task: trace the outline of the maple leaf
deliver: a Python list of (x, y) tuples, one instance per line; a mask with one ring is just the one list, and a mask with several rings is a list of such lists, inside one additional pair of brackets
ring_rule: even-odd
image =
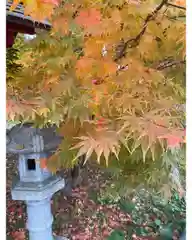
[(57, 32), (61, 32), (62, 34), (67, 35), (69, 32), (69, 24), (68, 19), (62, 16), (61, 16), (59, 17), (58, 17), (52, 21), (53, 29), (53, 31)]
[(76, 72), (77, 76), (81, 78), (81, 77), (84, 78), (85, 78), (86, 75), (88, 78), (88, 75), (87, 73), (91, 73), (91, 68), (92, 70), (93, 65), (96, 61), (94, 59), (84, 56), (85, 57), (81, 57), (76, 63)]
[(13, 100), (9, 99), (10, 100), (7, 100), (6, 104), (6, 108), (7, 118), (13, 120), (15, 119), (15, 117), (18, 113), (22, 114), (24, 111), (24, 110), (20, 105), (20, 104)]
[(141, 3), (141, 1), (139, 0), (128, 0), (129, 5), (130, 4), (137, 5), (139, 6)]
[(17, 5), (21, 2), (23, 3), (24, 9), (24, 13), (27, 17), (28, 15), (30, 16), (35, 20), (43, 20), (47, 19), (52, 15), (54, 7), (57, 3), (59, 1), (55, 0), (48, 0), (45, 2), (41, 0), (24, 0), (22, 1), (14, 0), (12, 4), (11, 9), (14, 10)]
[[(10, 11), (13, 11), (21, 1), (19, 0), (13, 0), (12, 5), (11, 3)], [(9, 2), (11, 2), (10, 0)]]
[(25, 238), (25, 232), (23, 231), (16, 231), (12, 233), (12, 235), (14, 239), (15, 240), (24, 240)]
[(47, 158), (39, 158), (41, 159), (35, 161), (40, 165), (40, 166), (42, 169), (46, 169), (47, 167)]
[[(170, 129), (169, 127), (169, 123), (165, 121), (163, 123), (166, 125), (159, 125), (154, 122), (150, 121), (147, 119), (141, 118), (137, 118), (133, 115), (134, 116), (128, 116), (121, 118), (124, 120), (124, 124), (120, 131), (124, 131), (127, 135), (127, 137), (134, 139), (133, 148), (132, 146), (131, 154), (133, 154), (140, 145), (143, 153), (143, 159), (145, 162), (145, 157), (148, 151), (150, 150), (152, 154), (153, 159), (154, 161), (154, 153), (155, 149), (154, 146), (159, 142), (162, 146), (163, 149), (163, 143), (160, 139), (166, 139), (167, 141), (167, 147), (177, 147), (184, 141), (183, 137), (184, 135), (184, 131), (180, 130)], [(151, 115), (151, 120), (155, 117)], [(149, 118), (150, 114), (148, 114)], [(167, 120), (166, 118), (163, 120)]]
[(115, 9), (112, 13), (111, 15), (112, 19), (115, 23), (121, 23), (122, 20), (121, 13), (119, 10)]
[(91, 9), (83, 10), (81, 10), (76, 18), (76, 23), (81, 26), (85, 28), (93, 27), (99, 25), (101, 22), (101, 14), (99, 10), (92, 8)]
[(186, 129), (184, 129), (184, 132), (183, 143), (186, 143)]
[(184, 141), (182, 137), (176, 135), (170, 134), (165, 135), (158, 138), (161, 138), (166, 139), (167, 141), (167, 146), (170, 148), (174, 148), (179, 147), (182, 142), (183, 144), (183, 140)]
[(176, 5), (185, 7), (186, 5), (186, 1), (184, 0), (176, 0), (174, 1), (173, 1)]
[(105, 43), (105, 39), (96, 37), (92, 38), (89, 38), (85, 43), (84, 49), (85, 53), (85, 56), (92, 57), (101, 57), (102, 53), (102, 51), (103, 47), (106, 42)]
[[(103, 155), (107, 165), (110, 154), (114, 153), (117, 157), (121, 147), (125, 148), (134, 155), (130, 156), (135, 163), (145, 157), (150, 152), (154, 161), (154, 156), (159, 157), (162, 152), (167, 151), (167, 147), (177, 147), (186, 140), (181, 128), (184, 117), (181, 112), (173, 109), (172, 104), (183, 102), (185, 97), (184, 77), (179, 65), (174, 69), (170, 68), (163, 71), (156, 68), (160, 63), (169, 61), (168, 55), (174, 60), (180, 61), (185, 54), (185, 24), (183, 18), (177, 17), (184, 8), (172, 5), (183, 5), (183, 0), (170, 0), (171, 5), (166, 13), (161, 9), (166, 5), (165, 1), (157, 3), (159, 1), (116, 0), (95, 2), (91, 0), (69, 1), (51, 0), (23, 0), (25, 15), (29, 15), (35, 20), (49, 19), (52, 28), (50, 32), (38, 31), (36, 39), (22, 47), (18, 63), (22, 65), (21, 71), (14, 75), (15, 80), (8, 84), (7, 114), (9, 119), (25, 121), (33, 121), (38, 124), (54, 123), (58, 126), (69, 143), (59, 146), (59, 150), (46, 162), (42, 161), (42, 167), (46, 167), (47, 163), (53, 171), (60, 167), (73, 165), (75, 156), (86, 155), (86, 162), (91, 155), (96, 153), (98, 163)], [(13, 8), (21, 1), (13, 0)], [(75, 147), (74, 151), (68, 151), (73, 146)], [(147, 164), (146, 168), (150, 171)]]
[(48, 168), (51, 172), (56, 173), (57, 169), (58, 171), (58, 167), (59, 163), (58, 165), (59, 157), (59, 151), (55, 151), (57, 152), (55, 153), (48, 158), (45, 164), (44, 160), (43, 163), (42, 161), (43, 165), (42, 167), (45, 167), (46, 164), (46, 168)]
[(45, 158), (41, 158), (40, 161), (40, 166), (42, 169), (46, 169), (47, 167), (47, 159)]
[(62, 0), (40, 0), (44, 3), (52, 4), (58, 6), (61, 1)]
[(120, 145), (118, 135), (116, 132), (107, 130), (102, 128), (103, 129), (97, 129), (94, 135), (84, 136), (77, 138), (81, 141), (73, 147), (71, 148), (74, 149), (79, 149), (79, 151), (76, 157), (77, 158), (83, 155), (87, 156), (85, 157), (85, 163), (91, 156), (93, 152), (95, 152), (97, 156), (97, 160), (99, 164), (102, 153), (104, 156), (106, 161), (106, 165), (108, 165), (108, 162), (109, 156), (111, 152), (115, 154), (116, 158), (118, 158), (119, 151), (120, 149)]
[(93, 65), (94, 61), (92, 58), (86, 57), (82, 57), (77, 61), (76, 66), (76, 68), (79, 69), (86, 69), (84, 68), (89, 67)]
[(116, 73), (117, 71), (118, 65), (114, 62), (110, 60), (104, 59), (103, 63), (104, 71), (106, 75), (112, 75)]

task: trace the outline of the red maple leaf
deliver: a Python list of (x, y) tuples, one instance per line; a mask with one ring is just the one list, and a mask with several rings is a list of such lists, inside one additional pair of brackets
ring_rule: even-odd
[(100, 24), (101, 19), (101, 15), (99, 10), (93, 8), (91, 9), (83, 10), (79, 12), (79, 14), (76, 18), (76, 23), (81, 26), (85, 28), (91, 27), (96, 25)]
[(179, 147), (182, 142), (183, 142), (183, 138), (181, 137), (170, 134), (167, 135), (165, 135), (158, 138), (163, 138), (167, 140), (167, 146), (172, 148), (173, 147)]
[(14, 240), (24, 240), (25, 238), (25, 232), (23, 231), (16, 231), (12, 233), (12, 238), (13, 236)]
[(41, 158), (40, 161), (40, 166), (42, 169), (46, 169), (47, 167), (47, 159), (45, 158)]

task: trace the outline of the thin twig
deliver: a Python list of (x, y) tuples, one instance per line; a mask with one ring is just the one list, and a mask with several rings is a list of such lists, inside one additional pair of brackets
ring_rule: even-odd
[(165, 4), (166, 6), (167, 0), (162, 0), (162, 1), (152, 13), (147, 16), (144, 23), (143, 28), (140, 33), (136, 36), (135, 40), (137, 41), (140, 40), (141, 36), (145, 33), (147, 26), (148, 22), (151, 22), (149, 21), (154, 20), (158, 12), (162, 9)]
[(186, 15), (184, 15), (172, 16), (172, 17), (165, 15), (168, 19), (173, 20), (178, 20), (180, 18), (186, 18)]
[(166, 5), (172, 7), (184, 10), (186, 10), (186, 7), (174, 4), (170, 3), (166, 3)]
[(176, 61), (163, 62), (159, 64), (159, 65), (154, 68), (158, 70), (163, 70), (170, 67), (181, 65), (185, 64), (187, 62), (184, 60), (178, 60)]
[[(165, 60), (159, 63), (154, 64), (150, 67), (153, 69), (161, 71), (168, 68), (172, 67), (179, 66), (186, 64), (186, 60), (173, 60), (169, 59), (171, 60)], [(125, 65), (120, 66), (118, 70), (116, 71), (119, 72), (125, 70), (127, 70), (129, 67), (129, 65), (127, 64)]]
[(162, 1), (156, 8), (152, 13), (148, 14), (148, 15), (145, 20), (143, 26), (142, 30), (139, 33), (136, 37), (129, 39), (121, 44), (121, 48), (118, 52), (116, 57), (115, 60), (116, 61), (124, 57), (125, 53), (127, 47), (134, 47), (138, 45), (141, 38), (144, 34), (147, 28), (147, 23), (153, 20), (154, 20), (158, 12), (167, 4), (168, 0), (162, 0)]

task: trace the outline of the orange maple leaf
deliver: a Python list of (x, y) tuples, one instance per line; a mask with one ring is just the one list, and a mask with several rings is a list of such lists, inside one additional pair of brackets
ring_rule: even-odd
[(10, 119), (14, 119), (14, 118), (17, 113), (21, 113), (25, 110), (21, 107), (20, 103), (17, 102), (13, 100), (9, 99), (8, 101), (7, 99), (6, 106), (6, 110), (7, 118)]
[(78, 68), (83, 69), (87, 67), (89, 67), (93, 65), (94, 61), (92, 58), (85, 57), (82, 57), (77, 61), (76, 66), (77, 70)]
[(67, 18), (66, 18), (62, 16), (57, 18), (52, 22), (53, 28), (53, 30), (57, 32), (61, 32), (62, 34), (67, 35), (69, 32), (69, 24)]
[(60, 0), (42, 0), (43, 4), (44, 3), (52, 4), (58, 6), (60, 2)]
[(177, 5), (185, 7), (186, 5), (186, 1), (184, 0), (176, 0), (175, 3)]
[[(13, 0), (12, 5), (11, 3), (10, 11), (16, 10), (15, 9), (20, 2), (20, 0)], [(10, 0), (9, 2), (11, 2)]]
[(87, 73), (90, 72), (95, 62), (95, 60), (91, 58), (87, 57), (83, 56), (85, 57), (82, 57), (77, 61), (76, 66), (76, 72), (77, 76), (81, 78), (82, 77), (88, 76), (87, 75)]
[(96, 9), (92, 8), (92, 9), (83, 10), (79, 12), (79, 14), (76, 18), (76, 23), (81, 26), (85, 28), (91, 27), (97, 25), (99, 25), (101, 21), (101, 16), (100, 11), (99, 11)]
[(111, 75), (117, 72), (118, 65), (114, 62), (109, 60), (108, 61), (104, 61), (103, 64), (105, 74)]

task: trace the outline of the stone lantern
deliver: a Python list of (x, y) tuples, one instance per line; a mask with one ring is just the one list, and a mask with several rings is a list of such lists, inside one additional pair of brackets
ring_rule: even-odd
[(14, 127), (8, 134), (7, 139), (7, 152), (19, 155), (18, 156), (18, 167), (19, 175), (16, 181), (13, 182), (12, 191), (12, 196), (13, 200), (24, 200), (27, 205), (27, 213), (28, 217), (27, 224), (27, 228), (29, 231), (29, 240), (40, 240), (67, 239), (63, 237), (58, 237), (54, 238), (52, 232), (52, 227), (53, 217), (51, 213), (51, 196), (58, 191), (64, 188), (65, 184), (64, 179), (56, 175), (54, 175), (46, 169), (42, 169), (40, 166), (40, 159), (49, 157), (61, 142), (62, 138), (57, 135), (55, 127), (43, 128), (41, 129), (32, 127), (31, 123)]

